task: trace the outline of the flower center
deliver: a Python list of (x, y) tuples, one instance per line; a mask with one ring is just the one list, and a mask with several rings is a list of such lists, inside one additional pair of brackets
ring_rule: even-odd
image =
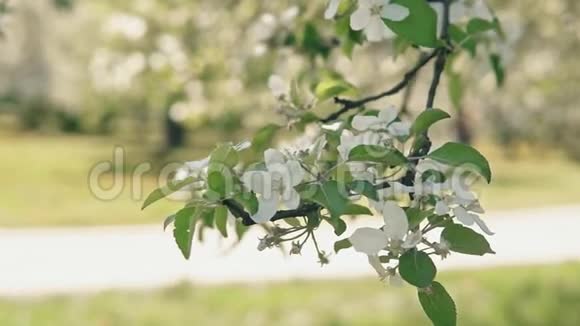
[(371, 13), (372, 15), (381, 16), (382, 14), (383, 9), (384, 5), (380, 4), (376, 4), (371, 7)]

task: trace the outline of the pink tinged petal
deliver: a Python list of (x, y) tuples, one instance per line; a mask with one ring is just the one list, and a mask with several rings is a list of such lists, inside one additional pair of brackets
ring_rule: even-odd
[(410, 249), (416, 247), (423, 239), (421, 231), (419, 229), (419, 231), (412, 233), (408, 234), (406, 238), (402, 245), (402, 247), (406, 249)]
[(463, 224), (467, 226), (470, 226), (474, 224), (474, 216), (477, 217), (477, 215), (468, 213), (463, 207), (457, 207), (453, 209), (456, 218)]
[(404, 211), (396, 202), (392, 201), (387, 201), (383, 207), (383, 216), (385, 223), (385, 229), (384, 231), (390, 239), (395, 240), (403, 240), (409, 230), (409, 226), (407, 217)]
[(356, 31), (359, 31), (364, 29), (369, 25), (371, 17), (371, 12), (369, 8), (365, 7), (364, 8), (360, 2), (359, 4), (359, 8), (351, 15), (350, 20), (350, 28)]
[(393, 21), (401, 21), (408, 17), (409, 15), (409, 9), (403, 6), (397, 4), (391, 3), (384, 6), (381, 15), (384, 18)]
[(446, 215), (449, 211), (450, 210), (448, 205), (442, 200), (438, 200), (435, 206), (435, 213), (438, 215)]
[(397, 108), (391, 105), (387, 108), (380, 111), (378, 116), (380, 120), (386, 124), (386, 125), (392, 122), (398, 117), (398, 113), (399, 113)]
[(377, 42), (383, 40), (384, 34), (384, 29), (387, 27), (379, 16), (372, 15), (370, 18), (369, 24), (366, 26), (364, 30), (367, 37), (367, 40), (371, 42)]
[(266, 196), (262, 196), (258, 198), (258, 210), (255, 215), (251, 216), (252, 220), (253, 220), (257, 223), (261, 223), (269, 221), (275, 214), (277, 210), (279, 205), (279, 201), (280, 197), (278, 193), (273, 192)]
[(367, 254), (368, 255), (376, 255), (383, 249), (387, 246), (388, 242), (388, 238), (386, 237), (385, 233), (380, 230), (366, 227), (362, 227), (364, 228), (359, 228), (353, 233), (349, 239), (355, 251)]
[(265, 171), (246, 171), (242, 176), (242, 183), (250, 190), (260, 194), (266, 192), (266, 189), (272, 189), (272, 181), (269, 174)]
[(380, 258), (376, 255), (368, 255), (368, 261), (369, 263), (377, 273), (380, 279), (383, 280), (388, 276), (387, 270), (384, 267), (380, 261)]
[(328, 4), (328, 6), (324, 14), (325, 19), (331, 19), (335, 17), (338, 11), (338, 10), (341, 0), (330, 0)]
[(284, 164), (286, 160), (284, 155), (279, 151), (275, 149), (267, 149), (264, 154), (265, 161), (266, 167), (267, 167), (269, 171), (271, 167), (276, 165), (279, 164)]
[(290, 210), (297, 209), (299, 206), (300, 202), (300, 198), (299, 194), (295, 189), (291, 188), (287, 189), (286, 189), (282, 195), (282, 200), (285, 207)]
[(471, 215), (473, 215), (473, 219), (482, 231), (488, 235), (494, 235), (495, 233), (489, 229), (489, 228), (483, 220), (478, 216), (474, 214)]
[(358, 115), (353, 118), (352, 123), (352, 127), (357, 130), (361, 131), (365, 131), (370, 129), (374, 129), (378, 127), (380, 127), (380, 122), (378, 118), (373, 116), (366, 116)]

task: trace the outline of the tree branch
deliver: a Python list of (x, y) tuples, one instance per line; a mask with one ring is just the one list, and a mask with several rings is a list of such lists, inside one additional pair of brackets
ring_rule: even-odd
[[(444, 46), (436, 49), (428, 55), (422, 55), (418, 63), (410, 70), (406, 73), (401, 81), (390, 89), (379, 94), (356, 100), (348, 100), (339, 98), (335, 98), (335, 103), (342, 105), (341, 109), (325, 118), (320, 121), (324, 123), (332, 122), (350, 110), (361, 107), (368, 103), (393, 95), (404, 89), (408, 84), (412, 82), (419, 71), (433, 59), (436, 58), (432, 81), (429, 90), (426, 107), (425, 109), (431, 109), (434, 103), (441, 77), (446, 65), (448, 55), (451, 47), (449, 37), (449, 16), (451, 0), (428, 0), (428, 2), (438, 2), (443, 4), (443, 16), (442, 33), (441, 37), (445, 44)], [(283, 219), (304, 216), (322, 209), (321, 205), (314, 203), (309, 203), (293, 210), (282, 210), (277, 212), (270, 220), (271, 222)], [(221, 202), (235, 217), (242, 219), (243, 225), (250, 226), (256, 223), (240, 204), (231, 199), (226, 199)], [(427, 154), (430, 149), (431, 143), (427, 134), (425, 132), (422, 145), (414, 149), (409, 157), (420, 157)], [(408, 186), (413, 186), (414, 182), (415, 174), (411, 168), (401, 182)], [(387, 181), (379, 184), (375, 185), (375, 189), (389, 188), (390, 184)], [(419, 160), (416, 158), (411, 160), (411, 164), (416, 164)]]
[(353, 109), (359, 108), (368, 103), (381, 99), (385, 97), (394, 95), (406, 87), (414, 78), (417, 73), (428, 63), (437, 56), (439, 50), (434, 50), (428, 56), (423, 56), (415, 66), (406, 73), (401, 81), (391, 88), (379, 94), (356, 100), (349, 100), (336, 97), (334, 101), (343, 107), (320, 121), (324, 123), (328, 123), (336, 120), (343, 114)]

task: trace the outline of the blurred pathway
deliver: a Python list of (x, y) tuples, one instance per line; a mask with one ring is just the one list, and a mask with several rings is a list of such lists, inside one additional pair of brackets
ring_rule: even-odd
[[(322, 268), (317, 264), (312, 248), (304, 248), (302, 257), (284, 257), (280, 251), (275, 249), (260, 252), (256, 250), (257, 238), (262, 233), (257, 229), (247, 235), (241, 245), (228, 252), (229, 245), (220, 240), (216, 234), (207, 232), (205, 244), (195, 244), (190, 261), (184, 261), (174, 243), (171, 232), (163, 232), (160, 225), (148, 226), (47, 229), (0, 230), (0, 296), (15, 296), (94, 291), (117, 288), (152, 288), (169, 285), (184, 280), (200, 283), (255, 282), (304, 278), (347, 278), (374, 275), (363, 255), (355, 253), (352, 249), (342, 251), (339, 256), (331, 256), (331, 264)], [(486, 215), (486, 220), (496, 235), (490, 238), (493, 248), (498, 254), (494, 256), (476, 257), (454, 254), (446, 260), (437, 264), (443, 268), (475, 268), (508, 265), (561, 262), (580, 259), (580, 206), (563, 207), (491, 213)], [(335, 237), (330, 229), (322, 229), (319, 238), (322, 247), (331, 252)], [(380, 221), (372, 221), (358, 220), (357, 225), (378, 226)]]

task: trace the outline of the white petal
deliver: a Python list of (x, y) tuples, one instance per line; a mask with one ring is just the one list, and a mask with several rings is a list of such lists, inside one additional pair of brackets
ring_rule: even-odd
[(350, 20), (350, 26), (352, 30), (358, 31), (362, 30), (369, 25), (371, 17), (371, 12), (369, 8), (363, 7), (359, 2), (359, 8), (351, 15)]
[[(358, 6), (361, 7), (368, 9), (370, 12), (370, 8), (378, 2), (377, 0), (359, 0), (358, 2)], [(383, 1), (384, 0), (379, 0), (379, 1)]]
[(388, 243), (388, 239), (385, 234), (385, 233), (380, 230), (375, 229), (366, 227), (362, 227), (364, 228), (359, 228), (353, 233), (349, 239), (354, 249), (358, 252), (364, 253), (368, 255), (377, 255), (380, 251), (386, 247)]
[(296, 209), (299, 207), (300, 201), (300, 197), (298, 193), (295, 189), (291, 188), (287, 189), (286, 189), (282, 195), (282, 200), (285, 207), (290, 210)]
[(251, 147), (252, 144), (251, 141), (246, 140), (246, 141), (241, 142), (237, 144), (234, 146), (235, 150), (239, 152)]
[(407, 136), (410, 134), (410, 130), (411, 126), (409, 123), (405, 122), (393, 122), (388, 128), (389, 133), (394, 136), (397, 137), (403, 136)]
[(384, 231), (390, 239), (397, 240), (403, 240), (409, 230), (409, 226), (407, 217), (404, 211), (396, 202), (392, 201), (387, 201), (383, 207), (383, 216), (385, 223), (385, 229)]
[(286, 95), (289, 91), (289, 87), (286, 83), (280, 76), (276, 75), (272, 75), (271, 77), (270, 75), (268, 82), (268, 86), (275, 97), (278, 97)]
[(378, 118), (373, 116), (368, 116), (358, 115), (353, 118), (352, 123), (352, 127), (357, 130), (361, 131), (365, 131), (371, 129), (375, 129), (380, 126), (380, 122)]
[(188, 168), (193, 171), (197, 171), (201, 170), (205, 168), (209, 165), (209, 157), (205, 157), (207, 158), (201, 160), (195, 161), (186, 162), (185, 164), (187, 167)]
[(270, 167), (279, 164), (284, 164), (286, 160), (284, 155), (279, 151), (275, 149), (267, 149), (264, 154), (265, 162), (266, 166), (270, 171)]
[(474, 216), (473, 219), (480, 229), (488, 235), (494, 235), (494, 232), (492, 232), (483, 220), (478, 216), (474, 214), (471, 214)]
[(388, 275), (387, 271), (384, 267), (380, 261), (380, 258), (376, 255), (368, 255), (368, 260), (369, 264), (373, 267), (381, 280), (385, 279)]
[(484, 214), (485, 212), (479, 201), (480, 200), (476, 200), (472, 202), (471, 202), (466, 209), (472, 212), (479, 214)]
[(415, 232), (408, 234), (405, 240), (402, 245), (402, 247), (406, 249), (410, 249), (416, 247), (423, 239), (422, 234), (420, 230), (416, 231), (418, 232)]
[(267, 189), (271, 190), (272, 186), (272, 181), (269, 175), (266, 171), (246, 171), (242, 176), (242, 183), (249, 189), (257, 193), (264, 193)]
[(330, 0), (328, 4), (328, 6), (324, 14), (325, 19), (331, 19), (335, 17), (337, 13), (341, 0)]
[(383, 40), (384, 35), (384, 31), (386, 26), (382, 20), (377, 16), (373, 15), (364, 30), (367, 37), (367, 40), (371, 42), (377, 42)]
[(305, 172), (298, 161), (294, 160), (290, 160), (285, 165), (289, 175), (289, 180), (283, 180), (288, 182), (283, 184), (293, 187), (301, 183), (304, 178), (305, 174)]
[(392, 39), (396, 37), (396, 34), (387, 26), (385, 26), (383, 38), (387, 40)]
[(403, 280), (398, 274), (394, 274), (389, 277), (389, 285), (395, 287), (402, 287), (404, 284)]
[(448, 205), (442, 200), (438, 200), (435, 206), (435, 213), (438, 215), (447, 215), (450, 209)]
[(387, 125), (392, 122), (397, 118), (399, 113), (397, 108), (392, 105), (380, 111), (378, 116), (381, 121), (385, 123), (385, 125)]
[(269, 221), (275, 214), (278, 208), (279, 202), (279, 194), (273, 193), (268, 196), (261, 197), (261, 195), (258, 199), (258, 210), (255, 215), (251, 216), (252, 220), (253, 220), (257, 223), (261, 223)]
[(477, 215), (468, 213), (463, 207), (457, 207), (453, 209), (456, 218), (463, 224), (467, 226), (470, 226), (474, 224), (475, 220), (474, 221), (474, 216), (477, 217)]
[(408, 17), (409, 15), (409, 9), (403, 6), (397, 4), (391, 3), (389, 4), (384, 6), (381, 15), (383, 18), (394, 21), (401, 21)]

